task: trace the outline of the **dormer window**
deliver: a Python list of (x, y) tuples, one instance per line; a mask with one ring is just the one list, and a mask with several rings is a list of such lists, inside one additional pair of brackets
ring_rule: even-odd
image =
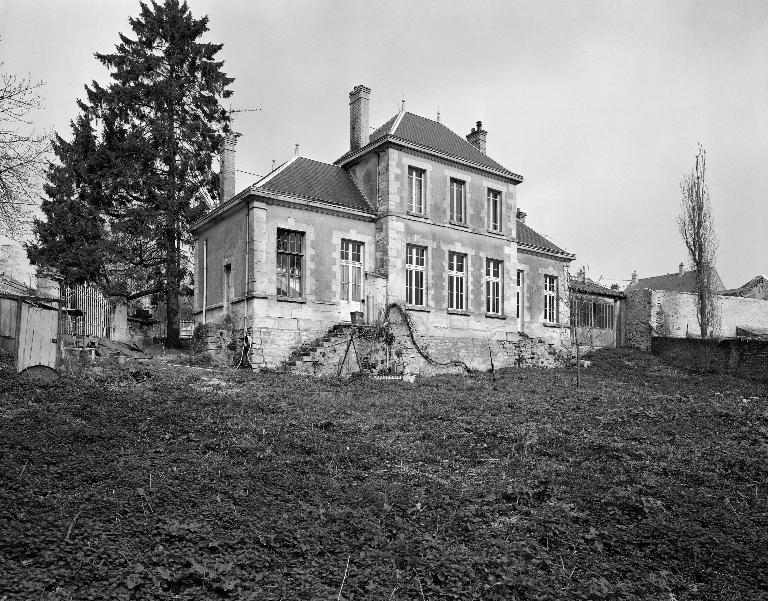
[(424, 170), (409, 166), (408, 170), (409, 192), (409, 212), (419, 214), (425, 214), (425, 187), (426, 173)]

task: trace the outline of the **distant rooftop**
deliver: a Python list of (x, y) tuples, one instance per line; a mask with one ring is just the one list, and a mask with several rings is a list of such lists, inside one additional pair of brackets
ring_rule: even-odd
[[(681, 292), (696, 292), (697, 288), (696, 279), (697, 270), (678, 272), (638, 279), (636, 283), (632, 283), (627, 287), (627, 291), (639, 289), (648, 289)], [(716, 291), (722, 291), (724, 288), (719, 274), (715, 272), (716, 285), (715, 287)]]

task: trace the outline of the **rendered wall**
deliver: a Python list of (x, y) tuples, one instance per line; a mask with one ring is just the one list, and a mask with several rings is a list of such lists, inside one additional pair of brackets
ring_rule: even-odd
[[(523, 288), (521, 314), (522, 316), (521, 331), (529, 336), (541, 338), (553, 343), (567, 345), (570, 335), (569, 327), (570, 319), (568, 300), (568, 263), (545, 254), (519, 250), (518, 255), (518, 268), (523, 271)], [(544, 316), (544, 275), (552, 275), (558, 278), (558, 309), (557, 324), (545, 323)]]

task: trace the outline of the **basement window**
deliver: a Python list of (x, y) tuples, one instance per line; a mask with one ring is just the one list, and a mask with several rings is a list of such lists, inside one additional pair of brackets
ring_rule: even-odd
[(302, 283), (303, 279), (303, 243), (304, 233), (286, 230), (278, 229), (277, 234), (277, 253), (276, 268), (277, 296), (284, 298), (301, 298), (303, 293)]

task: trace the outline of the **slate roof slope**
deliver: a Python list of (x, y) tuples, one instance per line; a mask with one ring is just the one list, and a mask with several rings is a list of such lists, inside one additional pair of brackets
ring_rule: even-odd
[(544, 251), (571, 256), (575, 256), (562, 249), (535, 231), (518, 219), (517, 222), (517, 239), (518, 245), (522, 245), (536, 249), (540, 249)]
[[(394, 132), (395, 123), (401, 115), (397, 114), (376, 130), (369, 138), (369, 145), (389, 136), (394, 140), (400, 140), (454, 157), (501, 173), (522, 183), (523, 177), (504, 167), (483, 153), (476, 147), (441, 123), (409, 112), (404, 112)], [(336, 163), (342, 162), (351, 152), (341, 157)]]
[[(684, 271), (681, 276), (678, 272), (645, 278), (639, 278), (636, 284), (630, 284), (626, 290), (647, 289), (669, 291), (695, 293), (697, 289), (696, 278), (696, 270)], [(720, 278), (719, 274), (715, 273), (716, 280), (715, 285), (716, 291), (722, 291), (724, 287)]]
[(266, 176), (263, 184), (258, 182), (253, 185), (255, 189), (293, 196), (358, 210), (370, 213), (375, 213), (348, 172), (341, 167), (298, 156), (272, 177)]
[(574, 279), (569, 282), (569, 288), (573, 291), (580, 293), (617, 298), (626, 298), (626, 293), (625, 292), (615, 289), (608, 288), (590, 280), (584, 280)]

